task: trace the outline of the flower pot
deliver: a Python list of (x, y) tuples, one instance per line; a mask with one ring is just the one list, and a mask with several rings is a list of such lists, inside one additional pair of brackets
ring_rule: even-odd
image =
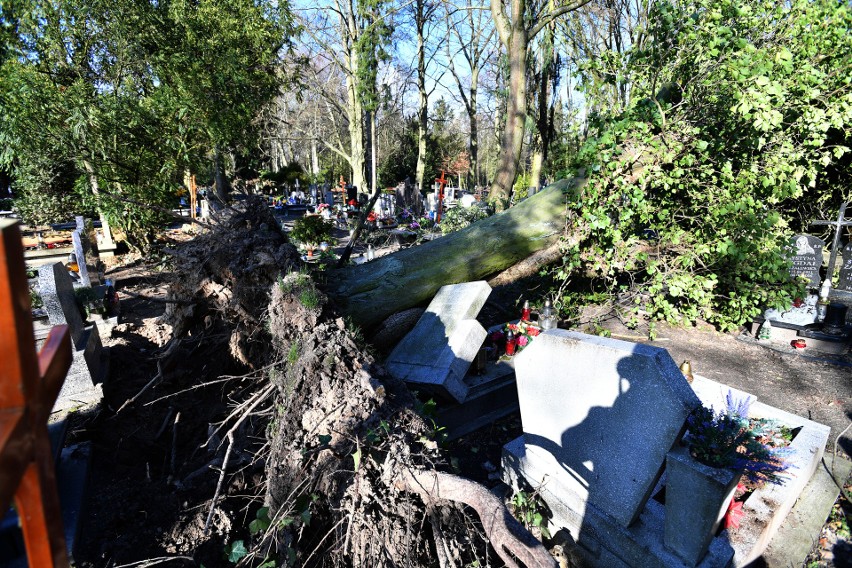
[(686, 447), (676, 447), (667, 454), (666, 462), (665, 525), (664, 539), (665, 545), (689, 565), (694, 567), (701, 561), (718, 529), (732, 499), (742, 472), (710, 467), (700, 463), (691, 456)]

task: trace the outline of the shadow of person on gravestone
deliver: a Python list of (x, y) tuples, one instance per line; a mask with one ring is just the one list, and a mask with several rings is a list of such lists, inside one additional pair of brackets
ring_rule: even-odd
[[(566, 406), (572, 406), (577, 421), (561, 433), (558, 443), (546, 436), (524, 433), (526, 445), (537, 446), (553, 455), (561, 469), (558, 475), (564, 480), (549, 491), (558, 491), (557, 487), (574, 487), (581, 498), (584, 490), (587, 494), (585, 511), (577, 511), (578, 541), (595, 551), (601, 545), (589, 542), (589, 538), (606, 543), (607, 537), (599, 532), (589, 518), (589, 508), (593, 507), (597, 514), (605, 513), (610, 522), (625, 527), (636, 523), (665, 468), (666, 455), (682, 437), (686, 429), (684, 405), (670, 389), (670, 397), (661, 391), (669, 387), (659, 381), (644, 380), (638, 374), (648, 369), (648, 358), (629, 354), (618, 361), (615, 373), (606, 374), (590, 367), (586, 384), (601, 381), (593, 388), (579, 389), (584, 400), (589, 402), (586, 413), (581, 412), (583, 401), (569, 400), (576, 393), (566, 384)], [(546, 478), (541, 485), (547, 486)]]

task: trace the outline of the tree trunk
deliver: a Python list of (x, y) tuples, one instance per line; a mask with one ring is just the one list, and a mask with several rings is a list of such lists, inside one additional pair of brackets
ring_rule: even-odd
[(418, 73), (417, 77), (419, 98), (418, 119), (418, 154), (416, 170), (416, 186), (419, 191), (425, 191), (427, 187), (424, 187), (427, 152), (428, 110), (428, 93), (426, 89), (425, 40), (423, 36), (423, 30), (425, 19), (423, 15), (424, 3), (419, 1), (416, 7), (417, 37)]
[[(347, 107), (348, 115), (350, 143), (349, 163), (352, 169), (352, 176), (351, 183), (356, 186), (362, 191), (367, 187), (365, 173), (364, 123), (363, 109), (357, 93), (354, 76), (347, 75), (346, 81), (348, 102)], [(352, 69), (357, 69), (357, 55), (353, 50), (350, 65)]]
[[(527, 108), (526, 91), (526, 62), (528, 41), (525, 17), (525, 1), (515, 0), (511, 3), (512, 17), (508, 25), (508, 37), (501, 32), (500, 36), (506, 48), (509, 65), (509, 83), (506, 120), (501, 142), (500, 159), (497, 173), (491, 187), (489, 198), (499, 211), (508, 206), (521, 157)], [(505, 22), (502, 10), (502, 2), (492, 0), (491, 5), (496, 24), (498, 16)]]
[(224, 171), (224, 167), (220, 149), (218, 146), (214, 149), (214, 177), (216, 196), (219, 202), (223, 204), (227, 202), (228, 195), (230, 191), (230, 185)]
[(83, 164), (89, 178), (90, 186), (97, 203), (97, 210), (102, 226), (102, 231), (105, 240), (105, 244), (112, 246), (112, 239), (111, 228), (109, 224), (107, 216), (104, 214), (100, 204), (100, 193), (97, 175), (93, 166), (88, 160), (83, 160)]
[(479, 182), (478, 147), (478, 128), (477, 105), (478, 84), (479, 68), (475, 66), (472, 70), (469, 98), (468, 112), (470, 135), (469, 145), (470, 161), (470, 174), (472, 178), (471, 188), (475, 189)]
[[(585, 182), (583, 178), (561, 181), (507, 211), (476, 223), (468, 228), (414, 248), (405, 249), (365, 264), (348, 267), (331, 273), (328, 282), (328, 292), (337, 299), (344, 311), (365, 328), (372, 328), (394, 313), (429, 301), (442, 285), (478, 280), (498, 273), (558, 241), (566, 232), (566, 200), (579, 194)], [(583, 229), (573, 228), (568, 236), (569, 241), (575, 242), (583, 236)]]

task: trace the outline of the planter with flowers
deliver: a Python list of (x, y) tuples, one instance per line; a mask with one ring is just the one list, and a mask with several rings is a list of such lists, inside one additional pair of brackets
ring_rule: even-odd
[(736, 400), (729, 391), (726, 409), (717, 413), (705, 407), (697, 408), (687, 420), (687, 431), (683, 445), (674, 448), (667, 456), (665, 545), (690, 565), (696, 565), (701, 561), (727, 513), (741, 477), (757, 482), (778, 482), (778, 474), (787, 467), (773, 448), (762, 442), (748, 420), (748, 410), (752, 399)]
[(312, 258), (314, 248), (318, 247), (321, 242), (326, 241), (330, 241), (332, 237), (332, 224), (324, 219), (320, 216), (307, 216), (298, 218), (294, 221), (293, 228), (289, 234), (290, 238), (300, 243), (305, 247), (308, 258)]

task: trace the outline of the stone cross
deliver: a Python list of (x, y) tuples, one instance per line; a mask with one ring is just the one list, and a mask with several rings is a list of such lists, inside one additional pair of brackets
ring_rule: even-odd
[(827, 276), (829, 279), (833, 276), (838, 252), (839, 251), (842, 232), (844, 227), (852, 227), (852, 219), (846, 219), (846, 210), (852, 201), (847, 201), (842, 204), (839, 210), (837, 221), (823, 220), (814, 221), (810, 224), (821, 226), (834, 226), (835, 228), (833, 241), (829, 260)]
[(67, 326), (57, 326), (52, 329), (41, 351), (36, 353), (21, 237), (16, 223), (4, 220), (0, 222), (0, 329), (4, 330), (0, 336), (0, 510), (5, 511), (14, 497), (23, 533), (29, 566), (66, 567), (69, 563), (62, 524), (55, 470), (47, 427), (47, 421), (71, 362), (71, 341)]

